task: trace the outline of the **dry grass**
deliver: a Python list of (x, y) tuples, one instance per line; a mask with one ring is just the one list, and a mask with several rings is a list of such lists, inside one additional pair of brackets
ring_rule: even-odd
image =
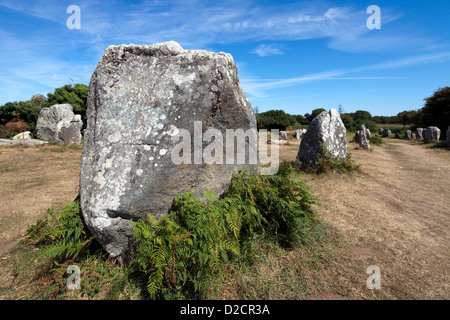
[(16, 292), (11, 296), (1, 296), (5, 298), (27, 298), (28, 281), (22, 282), (24, 293), (19, 290), (13, 290), (20, 281), (17, 280), (18, 274), (23, 275), (25, 271), (20, 269), (24, 266), (28, 266), (28, 277), (33, 278), (35, 273), (29, 250), (23, 250), (18, 247), (7, 255), (7, 251), (15, 247), (20, 240), (24, 238), (27, 228), (43, 216), (47, 209), (53, 205), (71, 201), (76, 198), (78, 191), (81, 150), (75, 150), (71, 148), (66, 148), (61, 152), (53, 152), (62, 148), (54, 145), (46, 145), (44, 146), (0, 146), (0, 197), (1, 201), (0, 212), (0, 295), (5, 288), (10, 288), (12, 292)]
[[(278, 270), (296, 268), (295, 275), (286, 274), (283, 281), (287, 286), (290, 280), (296, 282), (299, 289), (295, 298), (322, 299), (450, 299), (450, 218), (449, 214), (450, 202), (448, 195), (450, 188), (450, 159), (448, 150), (436, 149), (410, 141), (386, 138), (387, 144), (374, 148), (373, 152), (358, 150), (356, 144), (349, 143), (348, 148), (356, 162), (362, 165), (362, 172), (346, 175), (338, 174), (314, 175), (302, 174), (302, 178), (320, 198), (322, 204), (314, 209), (328, 225), (326, 229), (328, 234), (323, 243), (312, 251), (331, 256), (327, 263), (305, 254), (305, 249), (296, 248), (286, 256), (280, 255), (275, 259), (290, 261), (281, 264)], [(366, 288), (367, 268), (371, 265), (378, 265), (381, 270), (382, 290), (370, 290)], [(264, 271), (274, 264), (270, 260), (261, 264), (251, 275), (257, 279), (261, 278), (276, 288), (280, 281), (279, 277)], [(292, 161), (298, 150), (292, 150), (296, 141), (291, 140), (289, 146), (280, 146), (280, 159)], [(277, 298), (291, 298), (279, 290)], [(299, 292), (308, 292), (307, 297)], [(264, 278), (268, 273), (273, 276)]]

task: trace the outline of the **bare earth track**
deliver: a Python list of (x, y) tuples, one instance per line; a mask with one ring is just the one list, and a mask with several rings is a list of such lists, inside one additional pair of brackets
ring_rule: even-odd
[[(361, 172), (350, 174), (339, 174), (335, 173), (323, 175), (303, 174), (302, 178), (320, 198), (321, 205), (315, 207), (317, 214), (326, 221), (330, 237), (324, 246), (334, 253), (329, 263), (316, 266), (316, 270), (307, 271), (300, 276), (310, 280), (310, 287), (304, 290), (307, 294), (291, 291), (290, 298), (301, 299), (450, 299), (450, 150), (436, 149), (414, 142), (386, 138), (386, 143), (370, 152), (356, 149), (357, 144), (349, 143), (348, 149), (354, 160), (363, 167)], [(72, 201), (78, 193), (80, 150), (64, 150), (57, 146), (26, 147), (0, 147), (0, 299), (27, 298), (26, 293), (14, 294), (13, 277), (8, 262), (11, 258), (10, 250), (24, 236), (28, 226), (36, 222), (52, 204)], [(266, 278), (277, 279), (277, 270), (286, 269), (282, 261), (269, 258), (266, 263), (256, 267), (258, 273), (264, 273)], [(370, 265), (377, 265), (381, 271), (381, 290), (368, 290), (366, 286), (367, 275), (366, 270)], [(280, 146), (280, 159), (294, 160), (298, 150), (299, 142), (292, 139), (290, 145)], [(290, 264), (298, 263), (304, 255), (299, 249), (295, 249), (283, 260)], [(223, 297), (236, 298), (235, 294), (224, 292)], [(287, 298), (285, 296), (266, 296), (267, 299)], [(232, 284), (230, 290), (237, 286)]]
[[(347, 290), (348, 298), (357, 298), (376, 297), (386, 299), (450, 299), (450, 199), (448, 195), (450, 188), (450, 151), (432, 148), (418, 143), (392, 139), (387, 139), (387, 143), (379, 147), (375, 146), (373, 151), (356, 150), (356, 144), (350, 143), (348, 147), (353, 159), (362, 166), (362, 172), (351, 175), (342, 175), (336, 174), (325, 177), (304, 176), (305, 180), (322, 201), (322, 205), (316, 208), (317, 213), (341, 234), (347, 240), (349, 255), (355, 266), (360, 266), (355, 270), (355, 278), (359, 278), (359, 285), (353, 286)], [(368, 276), (365, 269), (371, 265), (376, 265), (380, 268), (382, 289), (377, 292), (369, 292), (365, 287), (365, 282)], [(353, 272), (343, 267), (342, 271)], [(345, 278), (344, 283), (350, 281)]]

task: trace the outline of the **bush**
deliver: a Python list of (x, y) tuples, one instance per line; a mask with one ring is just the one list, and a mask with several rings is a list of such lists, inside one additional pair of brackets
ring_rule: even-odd
[(79, 204), (75, 202), (71, 202), (63, 205), (61, 209), (57, 210), (53, 207), (48, 210), (46, 216), (38, 221), (35, 225), (31, 226), (28, 231), (28, 238), (37, 246), (42, 249), (40, 256), (47, 256), (57, 263), (61, 263), (69, 259), (75, 260), (85, 258), (95, 246), (93, 242), (94, 238), (85, 227), (81, 216)]
[(44, 107), (49, 107), (56, 104), (62, 104), (66, 103), (71, 104), (73, 108), (73, 112), (76, 114), (80, 114), (83, 122), (83, 131), (86, 127), (87, 123), (86, 113), (88, 92), (88, 86), (84, 84), (77, 84), (73, 85), (65, 85), (59, 88), (55, 89), (54, 93), (49, 93), (47, 100), (41, 105)]
[(360, 170), (360, 165), (358, 164), (352, 159), (350, 153), (343, 159), (336, 157), (334, 157), (331, 153), (326, 151), (322, 145), (322, 152), (317, 155), (315, 165), (312, 167), (305, 164), (297, 160), (294, 164), (295, 168), (300, 171), (304, 171), (308, 173), (314, 173), (318, 174), (327, 173), (331, 171), (335, 171), (339, 173), (349, 173)]
[(384, 143), (383, 139), (380, 137), (379, 137), (374, 134), (372, 134), (369, 140), (371, 144), (380, 146), (381, 145)]
[(259, 113), (256, 115), (257, 125), (258, 129), (265, 129), (269, 130), (274, 129), (285, 130), (289, 126), (294, 125), (298, 122), (295, 117), (281, 110), (271, 110), (263, 113)]
[(229, 263), (234, 260), (251, 261), (254, 257), (252, 246), (256, 237), (263, 237), (284, 245), (304, 243), (308, 241), (307, 231), (314, 217), (313, 212), (310, 207), (314, 200), (304, 183), (294, 183), (285, 176), (261, 176), (240, 172), (233, 179), (222, 199), (214, 200), (211, 193), (206, 194), (207, 204), (200, 203), (197, 197), (191, 192), (176, 197), (172, 211), (159, 221), (149, 215), (148, 220), (141, 220), (133, 223), (134, 234), (136, 249), (133, 255), (135, 264), (140, 272), (144, 273), (148, 280), (147, 288), (151, 298), (195, 297), (200, 298), (205, 294), (213, 278), (226, 276), (229, 269)]
[(50, 208), (46, 216), (28, 230), (28, 241), (41, 249), (39, 257), (48, 257), (54, 267), (49, 275), (45, 275), (50, 283), (44, 295), (58, 298), (66, 293), (64, 278), (68, 266), (76, 263), (83, 272), (80, 294), (92, 298), (105, 293), (114, 297), (121, 296), (125, 292), (131, 294), (137, 291), (135, 284), (145, 283), (145, 291), (154, 299), (204, 298), (215, 278), (226, 279), (235, 263), (252, 264), (258, 257), (255, 252), (260, 249), (260, 243), (270, 243), (282, 246), (307, 245), (313, 240), (312, 230), (317, 221), (311, 206), (316, 200), (303, 182), (293, 182), (287, 177), (294, 170), (289, 163), (283, 163), (277, 176), (263, 176), (241, 172), (235, 175), (222, 198), (216, 199), (211, 191), (205, 193), (206, 203), (202, 203), (192, 191), (176, 197), (169, 213), (158, 220), (149, 215), (147, 219), (132, 221), (135, 246), (130, 261), (120, 267), (104, 257), (105, 252), (93, 238), (83, 223), (79, 205), (75, 202), (63, 205), (61, 209)]

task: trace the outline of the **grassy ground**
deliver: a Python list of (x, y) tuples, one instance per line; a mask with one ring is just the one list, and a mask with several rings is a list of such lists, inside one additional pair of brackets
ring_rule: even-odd
[[(450, 188), (450, 158), (447, 149), (432, 149), (420, 143), (395, 139), (385, 139), (386, 143), (370, 152), (357, 149), (357, 144), (349, 143), (348, 149), (355, 161), (362, 166), (362, 171), (352, 174), (331, 173), (322, 175), (293, 173), (291, 179), (304, 179), (320, 199), (321, 204), (314, 207), (322, 222), (315, 227), (315, 240), (307, 246), (284, 249), (277, 246), (261, 243), (259, 260), (253, 265), (234, 265), (228, 278), (216, 279), (209, 296), (213, 299), (449, 299), (450, 273), (449, 247), (450, 243), (449, 199), (446, 193)], [(88, 283), (84, 292), (66, 290), (62, 285), (58, 295), (52, 295), (57, 274), (50, 272), (48, 261), (36, 258), (39, 253), (33, 246), (19, 243), (24, 238), (27, 228), (41, 218), (52, 204), (71, 201), (77, 196), (81, 150), (55, 146), (37, 147), (0, 147), (0, 200), (0, 299), (90, 299), (145, 299), (145, 294), (137, 284), (127, 282), (127, 271), (121, 266), (101, 257), (84, 263), (81, 267), (85, 279), (93, 277), (102, 281)], [(381, 290), (369, 290), (366, 285), (367, 267), (377, 265), (381, 270)], [(294, 161), (300, 142), (292, 138), (289, 145), (280, 146), (280, 159)], [(118, 292), (115, 288), (116, 284), (125, 290)], [(70, 260), (61, 270), (69, 266)]]

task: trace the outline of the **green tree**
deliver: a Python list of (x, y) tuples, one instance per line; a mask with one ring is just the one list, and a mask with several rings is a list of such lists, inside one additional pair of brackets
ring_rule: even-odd
[(441, 130), (441, 138), (446, 140), (446, 133), (447, 129), (450, 124), (450, 87), (446, 87), (436, 90), (433, 95), (425, 99), (425, 106), (421, 110), (421, 115), (420, 113), (421, 121), (420, 126), (424, 127), (429, 126), (438, 126)]
[(274, 129), (285, 130), (289, 126), (296, 124), (296, 118), (290, 114), (286, 113), (282, 110), (271, 110), (266, 112), (260, 113), (256, 115), (258, 129), (265, 129), (269, 130)]
[(56, 104), (62, 104), (67, 103), (72, 105), (75, 114), (80, 114), (82, 117), (84, 128), (86, 127), (86, 107), (88, 92), (88, 87), (84, 84), (77, 84), (73, 85), (65, 85), (59, 88), (55, 89), (54, 93), (49, 93), (47, 96), (47, 101), (42, 104), (43, 107), (49, 107)]
[(371, 116), (370, 112), (362, 110), (357, 110), (353, 115), (353, 119), (358, 122), (361, 121), (368, 120), (372, 120), (372, 114)]
[(303, 125), (308, 125), (309, 123), (309, 122), (304, 116), (300, 115), (296, 115), (295, 118), (297, 123)]
[(326, 112), (327, 112), (326, 110), (322, 108), (317, 108), (319, 109), (314, 109), (311, 114), (308, 120), (310, 122), (315, 118), (321, 113), (325, 111)]
[(341, 114), (341, 120), (343, 121), (345, 128), (346, 126), (347, 131), (356, 131), (355, 121), (354, 121), (353, 117), (349, 114)]
[(0, 107), (0, 125), (4, 125), (13, 119), (19, 118), (28, 123), (27, 130), (33, 134), (37, 133), (36, 132), (35, 128), (37, 120), (41, 107), (34, 104), (28, 101), (22, 101), (18, 102), (9, 102), (4, 105)]
[(407, 125), (412, 124), (414, 123), (414, 119), (416, 119), (417, 111), (411, 110), (413, 111), (404, 111), (398, 114), (397, 116), (400, 121), (404, 126), (405, 129)]

